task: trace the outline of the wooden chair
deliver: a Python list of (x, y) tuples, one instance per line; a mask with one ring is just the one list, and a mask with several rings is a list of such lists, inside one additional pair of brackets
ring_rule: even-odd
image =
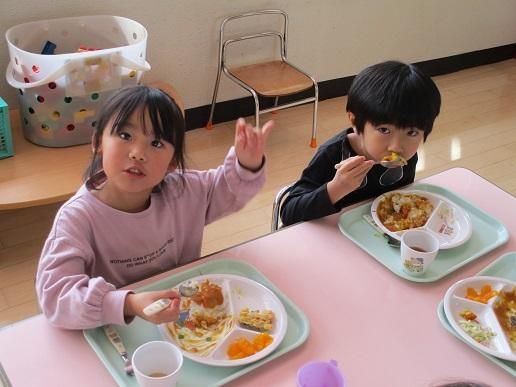
[[(316, 130), (318, 95), (318, 86), (316, 81), (308, 74), (287, 60), (287, 43), (288, 15), (282, 10), (264, 10), (262, 11), (252, 12), (225, 18), (220, 27), (218, 63), (218, 70), (207, 128), (211, 130), (215, 105), (222, 71), (230, 79), (252, 94), (255, 104), (255, 125), (259, 127), (259, 115), (303, 104), (314, 103), (313, 111), (312, 128), (310, 146), (316, 148)], [(226, 59), (228, 46), (237, 43), (254, 39), (268, 37), (277, 37), (279, 41), (279, 54), (273, 59), (258, 63), (236, 67), (230, 67)], [(265, 15), (282, 15), (282, 25), (280, 31), (271, 31), (267, 30), (249, 35), (240, 34), (230, 39), (226, 39), (225, 30), (227, 24), (237, 19), (252, 18), (256, 21), (256, 17)], [(278, 106), (279, 97), (295, 94), (310, 89), (314, 89), (314, 96), (279, 105)], [(266, 97), (275, 97), (274, 107), (260, 110), (259, 96)]]

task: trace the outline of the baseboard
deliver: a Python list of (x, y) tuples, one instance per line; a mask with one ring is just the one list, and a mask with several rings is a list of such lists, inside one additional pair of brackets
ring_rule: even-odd
[[(435, 76), (454, 72), (468, 68), (484, 65), (510, 59), (516, 59), (516, 43), (512, 44), (450, 56), (441, 58), (414, 63), (430, 76)], [(241, 98), (217, 103), (216, 105), (213, 123), (226, 122), (244, 116), (249, 116), (254, 115), (254, 102), (252, 97)], [(323, 100), (342, 96), (346, 95), (348, 91), (354, 76), (345, 77), (324, 81), (318, 83), (319, 91), (319, 100)], [(187, 130), (204, 127), (208, 121), (210, 110), (210, 105), (186, 109), (185, 113)], [(260, 101), (260, 106), (265, 108), (273, 105), (273, 98), (268, 98)], [(285, 97), (280, 99), (280, 103), (286, 103), (294, 98)], [(300, 99), (303, 94), (297, 94), (294, 99)], [(314, 94), (307, 91), (306, 97)]]

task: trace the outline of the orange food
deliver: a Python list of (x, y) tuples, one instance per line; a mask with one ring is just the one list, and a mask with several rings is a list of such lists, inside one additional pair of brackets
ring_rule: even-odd
[(255, 336), (252, 342), (244, 337), (239, 337), (228, 345), (227, 354), (230, 360), (234, 360), (244, 358), (252, 355), (262, 350), (266, 347), (272, 343), (273, 339), (271, 335), (264, 333), (262, 333)]
[(473, 288), (469, 288), (468, 286), (465, 298), (485, 304), (487, 304), (488, 300), (498, 294), (498, 292), (492, 289), (492, 288), (489, 284), (485, 284), (480, 290), (480, 293), (476, 293), (478, 292)]

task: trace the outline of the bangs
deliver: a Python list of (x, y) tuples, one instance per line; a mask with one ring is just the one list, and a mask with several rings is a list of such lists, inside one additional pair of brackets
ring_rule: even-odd
[[(131, 97), (121, 98), (118, 105), (113, 107), (115, 112), (113, 116), (114, 118), (112, 127), (110, 129), (111, 134), (118, 133), (125, 127), (134, 111), (140, 110), (139, 122), (141, 127), (146, 135), (153, 134), (156, 139), (167, 141), (176, 147), (178, 139), (174, 137), (175, 130), (171, 130), (172, 126), (174, 128), (184, 129), (184, 120), (177, 118), (177, 112), (172, 108), (167, 96), (162, 91), (145, 89), (146, 93), (141, 93), (135, 92), (131, 94)], [(149, 129), (145, 123), (145, 115), (148, 114), (151, 125)], [(171, 127), (165, 128), (164, 122), (171, 123)]]

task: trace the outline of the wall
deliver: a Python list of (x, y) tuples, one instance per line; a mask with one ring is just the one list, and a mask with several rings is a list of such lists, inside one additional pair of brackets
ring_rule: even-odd
[[(516, 0), (418, 0), (275, 0), (173, 0), (128, 0), (122, 1), (88, 0), (2, 0), (0, 22), (2, 37), (9, 27), (26, 22), (60, 17), (99, 14), (124, 16), (135, 20), (146, 26), (148, 34), (147, 58), (153, 68), (146, 76), (147, 81), (160, 80), (171, 82), (184, 97), (186, 109), (210, 104), (216, 72), (218, 28), (221, 20), (228, 16), (252, 10), (271, 8), (280, 8), (288, 12), (290, 18), (289, 59), (314, 75), (319, 82), (355, 74), (367, 65), (386, 59), (394, 58), (409, 62), (422, 61), (509, 44), (516, 42)], [(218, 100), (233, 99), (248, 95), (239, 88), (223, 79)], [(16, 91), (9, 86), (2, 75), (0, 79), (0, 94), (12, 107), (16, 107)], [(5, 39), (0, 39), (0, 71), (4, 72), (9, 60), (9, 56)]]

